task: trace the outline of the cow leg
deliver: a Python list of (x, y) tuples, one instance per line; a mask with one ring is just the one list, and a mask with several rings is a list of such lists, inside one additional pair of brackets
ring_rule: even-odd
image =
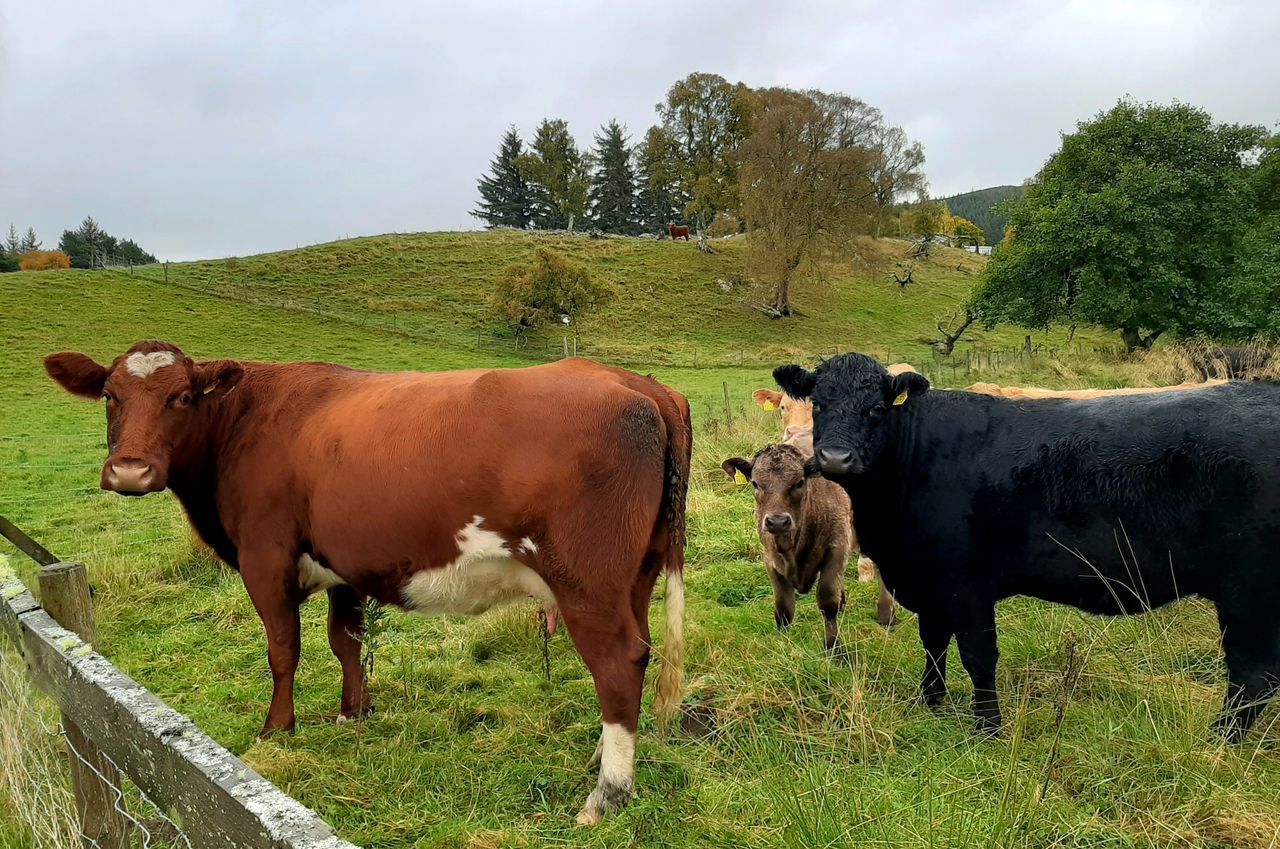
[(976, 718), (976, 731), (983, 734), (994, 734), (999, 732), (1002, 720), (995, 689), (998, 654), (995, 620), (995, 609), (993, 605), (981, 609), (966, 611), (965, 621), (956, 628), (956, 638), (962, 662), (974, 685), (973, 705)]
[(1213, 726), (1214, 730), (1232, 744), (1240, 742), (1280, 686), (1280, 635), (1269, 612), (1258, 610), (1237, 612), (1218, 607), (1224, 654), (1228, 670), (1228, 688), (1223, 708)]
[(342, 689), (339, 722), (356, 720), (372, 712), (361, 656), (361, 643), (364, 632), (364, 597), (349, 586), (342, 585), (328, 589), (329, 605), (328, 630), (329, 644), (342, 669)]
[(794, 587), (773, 569), (769, 567), (768, 571), (774, 590), (775, 612), (775, 624), (778, 630), (786, 630), (791, 624), (794, 618), (796, 598)]
[(944, 617), (936, 613), (921, 613), (918, 617), (920, 637), (925, 654), (925, 666), (921, 684), (921, 700), (929, 707), (936, 707), (941, 704), (946, 695), (946, 672), (947, 652), (954, 632)]
[(300, 638), (299, 597), (290, 589), (297, 586), (297, 567), (295, 562), (286, 558), (261, 558), (246, 553), (240, 556), (241, 574), (251, 600), (265, 628), (268, 646), (268, 659), (273, 678), (273, 693), (268, 713), (259, 737), (264, 738), (277, 731), (292, 732), (295, 726), (294, 693), (294, 679), (300, 656)]
[(634, 791), (634, 751), (644, 676), (649, 658), (649, 646), (641, 637), (641, 630), (631, 611), (630, 600), (624, 597), (615, 604), (594, 605), (590, 608), (561, 604), (561, 612), (569, 635), (592, 675), (601, 707), (603, 726), (598, 748), (600, 752), (600, 770), (597, 783), (576, 819), (579, 824), (592, 825), (599, 823), (609, 809), (623, 806)]
[(879, 589), (879, 596), (877, 606), (877, 623), (886, 629), (891, 629), (896, 623), (895, 609), (896, 605), (893, 597), (881, 579)]
[(839, 563), (830, 558), (820, 574), (817, 590), (817, 603), (823, 617), (825, 636), (824, 645), (825, 651), (834, 653), (839, 646), (838, 623), (838, 616), (843, 604), (845, 570), (843, 560)]

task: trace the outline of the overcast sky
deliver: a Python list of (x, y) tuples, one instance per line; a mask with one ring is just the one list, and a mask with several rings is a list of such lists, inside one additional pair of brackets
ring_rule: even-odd
[(515, 124), (527, 139), (543, 116), (563, 117), (584, 147), (601, 123), (616, 117), (638, 138), (655, 119), (654, 107), (671, 83), (692, 71), (709, 71), (754, 86), (781, 85), (842, 91), (872, 103), (924, 144), (932, 192), (938, 196), (1025, 179), (1057, 148), (1059, 134), (1129, 94), (1140, 100), (1181, 100), (1205, 107), (1220, 120), (1276, 125), (1280, 118), (1280, 2), (1004, 2), (978, 4), (878, 2), (607, 3), (243, 2), (6, 2), (0, 6), (0, 227), (33, 225), (48, 248), (88, 213), (113, 235), (132, 237), (163, 260), (242, 255), (364, 234), (475, 228), (476, 184), (507, 125)]

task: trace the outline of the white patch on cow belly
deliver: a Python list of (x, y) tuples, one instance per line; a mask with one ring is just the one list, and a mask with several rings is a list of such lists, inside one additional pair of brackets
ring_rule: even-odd
[(346, 583), (335, 572), (323, 566), (310, 556), (304, 554), (299, 557), (298, 564), (299, 576), (298, 581), (301, 588), (306, 594), (310, 595), (323, 590), (327, 590)]
[(406, 608), (422, 614), (435, 615), (477, 615), (499, 605), (531, 597), (544, 602), (555, 602), (550, 589), (536, 572), (514, 559), (506, 541), (496, 533), (482, 529), (483, 517), (477, 516), (454, 537), (460, 552), (458, 557), (446, 566), (419, 571), (401, 589)]
[(174, 365), (176, 356), (170, 351), (156, 351), (149, 353), (135, 352), (126, 359), (125, 365), (128, 372), (139, 378), (145, 378), (158, 369)]

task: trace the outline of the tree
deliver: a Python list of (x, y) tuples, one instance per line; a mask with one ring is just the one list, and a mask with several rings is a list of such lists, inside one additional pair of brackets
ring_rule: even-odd
[(737, 151), (739, 147), (751, 134), (753, 117), (757, 108), (757, 98), (753, 91), (741, 83), (731, 84), (717, 74), (693, 73), (673, 85), (657, 108), (663, 132), (670, 141), (670, 152), (674, 162), (680, 194), (687, 198), (682, 217), (694, 222), (699, 229), (703, 228), (720, 213), (736, 209), (738, 205)]
[(92, 268), (99, 267), (108, 260), (118, 262), (132, 262), (136, 264), (155, 263), (156, 257), (140, 248), (136, 243), (128, 239), (121, 241), (102, 230), (93, 217), (86, 217), (78, 229), (64, 231), (59, 242), (59, 250), (68, 255), (74, 268)]
[(22, 240), (20, 247), (20, 251), (24, 253), (32, 251), (40, 250), (41, 244), (37, 237), (33, 227), (28, 227), (27, 231)]
[(637, 206), (636, 174), (632, 163), (625, 129), (612, 119), (595, 138), (594, 170), (588, 194), (589, 211), (595, 226), (605, 232), (632, 235), (639, 232)]
[(975, 223), (958, 215), (947, 214), (943, 221), (943, 232), (951, 236), (957, 246), (962, 246), (970, 244), (977, 245), (983, 245), (987, 243), (985, 231)]
[(775, 316), (791, 315), (791, 286), (798, 273), (814, 269), (824, 250), (845, 244), (868, 215), (872, 189), (869, 179), (872, 154), (858, 135), (847, 132), (851, 117), (865, 106), (853, 98), (773, 88), (759, 93), (761, 108), (753, 135), (742, 144), (740, 154), (741, 210), (751, 237), (748, 242), (748, 262), (757, 275), (772, 280), (774, 287), (768, 310)]
[(874, 154), (871, 175), (876, 212), (874, 235), (879, 238), (884, 228), (886, 216), (895, 203), (904, 196), (923, 193), (927, 185), (922, 168), (925, 158), (922, 146), (917, 142), (910, 142), (903, 128), (887, 124), (881, 119), (873, 128), (871, 146)]
[(4, 247), (5, 252), (11, 256), (18, 256), (21, 252), (21, 241), (19, 237), (15, 226), (11, 223), (9, 229), (8, 235), (5, 240)]
[(937, 201), (923, 200), (918, 203), (906, 208), (903, 215), (903, 235), (910, 235), (928, 239), (936, 235), (947, 233), (946, 220), (950, 217), (944, 204)]
[(1012, 235), (985, 268), (977, 303), (985, 322), (1009, 321), (1040, 328), (1060, 319), (1076, 324), (1090, 323), (1120, 332), (1128, 350), (1147, 348), (1162, 334), (1250, 336), (1266, 329), (1263, 317), (1273, 314), (1277, 282), (1235, 280), (1230, 275), (1241, 233), (1256, 216), (1257, 196), (1251, 182), (1251, 158), (1266, 136), (1263, 128), (1215, 123), (1206, 111), (1183, 104), (1139, 104), (1124, 99), (1114, 108), (1078, 125), (1009, 210)]
[(638, 185), (637, 210), (639, 225), (642, 232), (664, 233), (668, 224), (682, 218), (684, 208), (689, 199), (681, 193), (678, 163), (675, 156), (673, 143), (661, 127), (653, 126), (647, 132), (644, 139), (633, 152)]
[(575, 223), (585, 215), (589, 182), (589, 162), (578, 149), (565, 121), (546, 119), (537, 127), (530, 152), (519, 157), (517, 163), (520, 172), (529, 183), (533, 226), (538, 229), (573, 229)]
[(504, 227), (527, 229), (531, 223), (532, 211), (529, 187), (517, 164), (523, 153), (523, 143), (515, 127), (510, 127), (504, 134), (498, 152), (490, 164), (490, 173), (481, 177), (477, 184), (482, 200), (470, 214), (484, 221), (487, 228)]
[(610, 287), (594, 280), (585, 266), (547, 248), (537, 248), (532, 264), (518, 264), (508, 267), (500, 280), (491, 305), (495, 315), (513, 328), (518, 338), (529, 330), (552, 324), (565, 323), (576, 326), (582, 316), (607, 304), (615, 295)]

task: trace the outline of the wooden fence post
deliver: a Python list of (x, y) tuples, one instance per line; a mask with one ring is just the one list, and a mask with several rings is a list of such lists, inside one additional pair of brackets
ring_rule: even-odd
[(732, 415), (731, 411), (729, 390), (727, 382), (722, 382), (723, 395), (725, 408), (725, 412), (726, 426), (732, 428)]
[[(127, 849), (130, 842), (129, 828), (116, 803), (120, 778), (116, 770), (75, 723), (64, 715), (62, 721), (68, 745), (75, 749), (69, 753), (73, 791), (85, 847), (99, 846), (103, 849)], [(40, 604), (56, 622), (90, 644), (96, 643), (96, 629), (86, 570), (82, 563), (53, 563), (42, 567), (39, 573)]]
[(163, 263), (165, 283), (168, 284), (169, 282), (169, 263), (167, 260)]

